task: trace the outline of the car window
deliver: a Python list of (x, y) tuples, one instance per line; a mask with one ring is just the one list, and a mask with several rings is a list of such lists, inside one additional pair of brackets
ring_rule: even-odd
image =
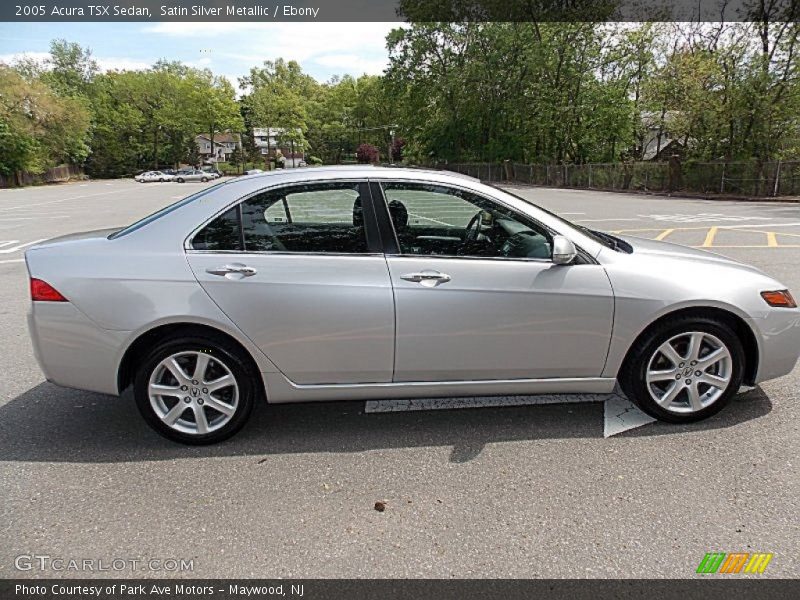
[(333, 183), (300, 185), (262, 193), (242, 203), (242, 223), (246, 251), (257, 251), (367, 253), (367, 245), (358, 183), (337, 182)]
[(358, 183), (337, 182), (333, 183), (299, 185), (261, 193), (246, 200), (215, 219), (194, 236), (191, 247), (200, 250), (227, 250), (301, 252), (367, 253), (367, 244)]
[(397, 237), (401, 253), (415, 255), (523, 259), (551, 259), (552, 236), (546, 228), (531, 219), (489, 199), (467, 191), (442, 185), (392, 182), (382, 185), (388, 209)]
[(192, 241), (192, 247), (197, 250), (242, 251), (239, 213), (238, 207), (233, 207), (216, 218), (199, 232)]
[(129, 234), (153, 222), (175, 210), (207, 195), (230, 183), (227, 181), (222, 181), (205, 188), (151, 214), (118, 231), (111, 234), (108, 239), (116, 239)]

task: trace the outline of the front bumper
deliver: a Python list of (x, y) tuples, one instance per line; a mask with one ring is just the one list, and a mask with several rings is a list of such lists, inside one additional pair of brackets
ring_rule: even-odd
[(759, 363), (754, 383), (758, 383), (786, 375), (794, 369), (800, 356), (800, 309), (781, 309), (777, 308), (767, 312), (763, 317), (747, 319), (748, 323), (756, 334), (759, 348)]

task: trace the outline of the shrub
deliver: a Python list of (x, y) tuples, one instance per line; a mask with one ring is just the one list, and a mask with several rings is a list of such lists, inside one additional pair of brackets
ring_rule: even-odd
[(359, 145), (356, 152), (357, 161), (362, 164), (378, 163), (379, 159), (379, 153), (378, 148), (371, 144), (365, 143)]

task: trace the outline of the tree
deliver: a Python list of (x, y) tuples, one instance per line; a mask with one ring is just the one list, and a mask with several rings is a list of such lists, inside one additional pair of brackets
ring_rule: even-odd
[(82, 101), (72, 98), (59, 96), (47, 85), (39, 80), (28, 80), (13, 68), (0, 64), (0, 139), (0, 172), (8, 175), (17, 171), (40, 173), (47, 169), (64, 163), (81, 164), (90, 152), (86, 142), (90, 124), (90, 115)]
[(88, 95), (93, 80), (99, 72), (99, 68), (92, 56), (91, 49), (85, 49), (76, 43), (70, 43), (63, 39), (56, 39), (50, 43), (50, 58), (46, 60), (41, 76), (43, 82), (47, 84), (58, 94), (63, 96), (84, 97)]
[(289, 146), (299, 151), (306, 151), (309, 146), (305, 136), (308, 129), (308, 108), (314, 101), (315, 94), (319, 91), (319, 84), (310, 76), (303, 74), (299, 64), (293, 61), (286, 62), (281, 58), (274, 62), (266, 60), (261, 68), (251, 68), (249, 75), (240, 80), (241, 88), (250, 88), (251, 92), (242, 99), (243, 109), (247, 114), (252, 127), (268, 128), (279, 131), (277, 142), (281, 145)]
[(244, 128), (244, 124), (236, 98), (234, 88), (226, 78), (214, 76), (209, 70), (191, 72), (189, 77), (191, 88), (191, 100), (194, 115), (197, 121), (205, 124), (204, 132), (208, 132), (211, 143), (211, 155), (214, 156), (215, 150), (215, 137), (218, 132), (227, 130), (238, 132)]

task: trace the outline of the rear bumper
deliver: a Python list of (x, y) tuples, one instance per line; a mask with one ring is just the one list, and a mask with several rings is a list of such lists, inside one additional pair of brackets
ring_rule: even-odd
[(795, 367), (800, 356), (800, 309), (776, 309), (768, 312), (763, 318), (747, 319), (758, 338), (759, 352), (759, 361), (755, 384), (789, 374)]
[(32, 302), (29, 307), (27, 319), (35, 356), (47, 380), (58, 385), (109, 394), (118, 395), (117, 382), (117, 368), (119, 364), (121, 349), (129, 332), (105, 330), (99, 327), (69, 302)]

